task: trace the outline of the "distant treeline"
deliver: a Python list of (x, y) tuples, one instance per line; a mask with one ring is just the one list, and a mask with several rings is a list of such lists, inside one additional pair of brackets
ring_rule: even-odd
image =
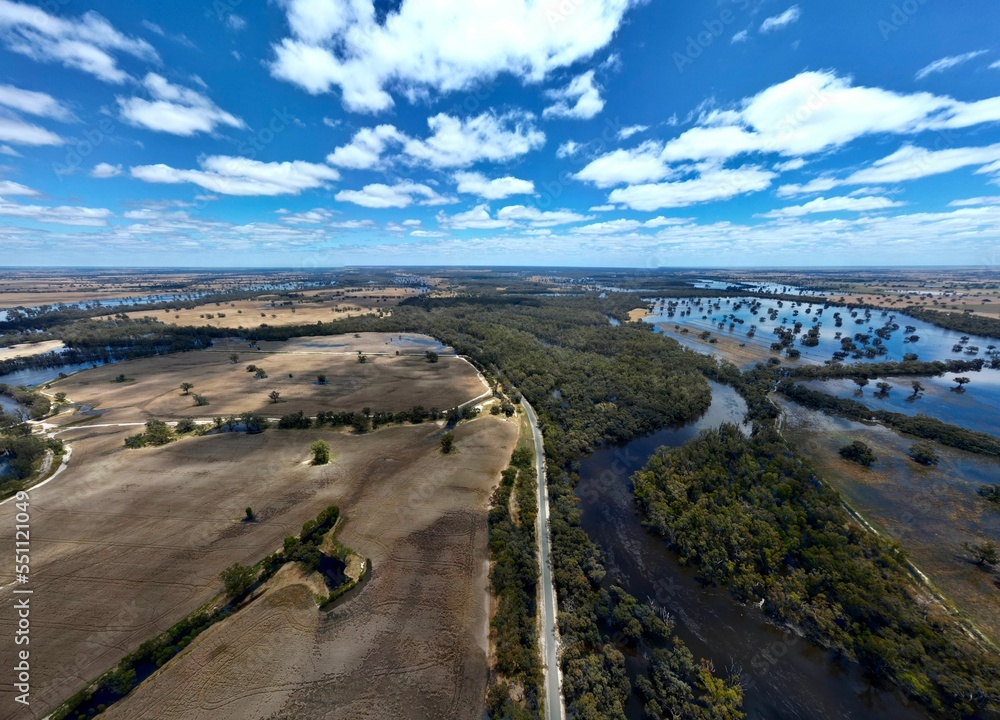
[(91, 363), (98, 364), (211, 347), (213, 337), (202, 328), (192, 327), (176, 327), (146, 319), (131, 320), (113, 317), (99, 320), (82, 320), (64, 328), (61, 338), (67, 349), (0, 361), (0, 376), (25, 369), (44, 369), (70, 365)]
[(996, 339), (1000, 339), (1000, 319), (981, 316), (970, 313), (946, 312), (924, 308), (906, 309), (905, 314), (944, 328), (971, 335), (978, 335)]
[(979, 454), (1000, 457), (1000, 438), (947, 423), (925, 415), (914, 416), (882, 410), (874, 410), (855, 400), (838, 398), (825, 393), (808, 389), (795, 383), (786, 381), (778, 384), (778, 390), (791, 399), (803, 406), (831, 413), (856, 421), (876, 421), (901, 432), (925, 439), (937, 441), (944, 445)]
[(871, 379), (901, 376), (934, 376), (946, 373), (980, 372), (986, 363), (983, 359), (969, 360), (921, 361), (821, 365), (809, 365), (784, 369), (781, 374), (798, 378), (822, 380), (848, 378), (862, 378)]

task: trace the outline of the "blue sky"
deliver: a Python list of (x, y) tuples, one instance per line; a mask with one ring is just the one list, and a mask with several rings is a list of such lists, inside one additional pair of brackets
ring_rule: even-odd
[(454, 264), (676, 266), (996, 265), (1000, 257), (1000, 10), (992, 0), (847, 0), (837, 3), (791, 3), (786, 0), (506, 0), (271, 0), (179, 0), (169, 3), (56, 0), (28, 3), (0, 1), (0, 265), (256, 266), (329, 267), (344, 265)]

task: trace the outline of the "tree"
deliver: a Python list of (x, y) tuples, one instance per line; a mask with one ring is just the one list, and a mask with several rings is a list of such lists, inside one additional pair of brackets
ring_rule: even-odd
[(278, 403), (280, 400), (280, 391), (274, 390), (269, 393), (268, 397), (271, 403), (274, 404)]
[(239, 355), (234, 353), (229, 355), (229, 359), (230, 363), (234, 364), (238, 363), (239, 359)]
[(330, 459), (330, 446), (326, 441), (318, 440), (311, 445), (311, 449), (313, 454), (313, 465), (324, 465), (329, 463)]
[(182, 391), (184, 395), (189, 395), (191, 389), (195, 386), (189, 382), (182, 382), (179, 387)]
[(981, 544), (971, 544), (966, 542), (961, 546), (971, 554), (972, 554), (977, 564), (983, 567), (996, 565), (1000, 560), (1000, 556), (996, 545), (992, 540), (988, 540)]
[(65, 392), (57, 392), (54, 397), (57, 403), (62, 403), (66, 402), (67, 396)]
[(853, 377), (853, 381), (858, 387), (858, 392), (863, 394), (863, 388), (869, 384), (869, 380), (865, 377)]
[(255, 373), (255, 379), (264, 379), (268, 377), (266, 371), (262, 368), (256, 368)]
[(846, 459), (859, 464), (865, 467), (870, 467), (877, 459), (871, 447), (861, 441), (853, 441), (851, 444), (843, 447), (839, 450), (839, 454)]
[(148, 443), (154, 445), (163, 445), (169, 443), (173, 438), (173, 431), (165, 422), (155, 419), (151, 419), (146, 422), (146, 429), (145, 438)]
[(958, 392), (964, 392), (964, 386), (971, 382), (970, 378), (966, 377), (957, 377), (953, 380), (957, 385), (957, 387), (953, 389)]
[(117, 375), (113, 382), (118, 383), (123, 383), (127, 381), (127, 379), (124, 373)]
[(226, 594), (231, 601), (237, 601), (246, 595), (252, 586), (256, 579), (256, 569), (235, 563), (220, 573), (220, 577), (223, 582)]
[(449, 454), (453, 452), (454, 448), (454, 434), (449, 431), (442, 434), (440, 441), (442, 453)]
[(327, 384), (327, 376), (324, 374), (318, 374), (317, 376), (317, 380), (318, 384), (324, 385)]
[(209, 400), (204, 396), (199, 394), (194, 395), (195, 406), (206, 406), (210, 404)]
[(358, 362), (359, 364), (363, 364), (367, 363), (368, 359), (365, 355), (359, 352), (358, 357)]
[(245, 509), (245, 522), (254, 522), (256, 519), (256, 517), (252, 507), (248, 506)]
[(912, 393), (914, 397), (925, 391), (924, 386), (918, 381), (913, 381), (912, 383), (913, 393)]
[(433, 351), (428, 350), (425, 354), (427, 361), (431, 363), (438, 363), (439, 357), (437, 353)]
[(175, 432), (180, 433), (186, 433), (193, 432), (197, 427), (196, 423), (191, 418), (186, 418), (179, 421), (175, 427)]
[(939, 457), (934, 448), (934, 446), (926, 442), (917, 442), (912, 445), (909, 451), (909, 456), (913, 461), (926, 466), (932, 466), (938, 463)]
[(892, 388), (891, 384), (882, 380), (875, 385), (879, 389), (877, 394), (884, 397), (888, 395)]

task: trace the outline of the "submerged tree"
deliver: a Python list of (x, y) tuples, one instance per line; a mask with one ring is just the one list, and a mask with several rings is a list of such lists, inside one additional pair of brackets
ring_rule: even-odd
[(911, 459), (920, 464), (927, 466), (935, 465), (939, 461), (939, 457), (935, 450), (934, 446), (927, 442), (917, 442), (912, 445), (908, 453)]
[(839, 454), (846, 459), (859, 464), (865, 467), (870, 467), (877, 459), (871, 447), (861, 441), (854, 441), (850, 444), (839, 449)]

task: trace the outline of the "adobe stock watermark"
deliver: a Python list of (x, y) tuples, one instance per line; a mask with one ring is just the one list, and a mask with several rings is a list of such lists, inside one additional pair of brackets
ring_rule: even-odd
[(877, 27), (883, 40), (887, 40), (894, 34), (905, 27), (910, 21), (914, 15), (918, 13), (923, 6), (927, 4), (928, 0), (903, 0), (903, 2), (895, 4), (892, 6), (890, 15), (886, 18), (882, 19), (877, 22)]
[(103, 145), (107, 138), (111, 136), (116, 126), (112, 119), (107, 117), (100, 120), (96, 125), (85, 130), (77, 137), (69, 139), (66, 144), (68, 148), (65, 156), (62, 162), (53, 162), (51, 166), (53, 172), (61, 182), (64, 175), (72, 174), (81, 168), (82, 164), (91, 157), (96, 150)]
[(722, 10), (717, 17), (703, 21), (701, 31), (687, 36), (684, 52), (675, 51), (671, 56), (678, 73), (683, 73), (686, 68), (691, 65), (722, 37), (726, 30), (738, 20), (738, 12), (745, 12), (750, 10), (752, 4), (751, 0), (731, 0), (732, 7), (727, 7)]

